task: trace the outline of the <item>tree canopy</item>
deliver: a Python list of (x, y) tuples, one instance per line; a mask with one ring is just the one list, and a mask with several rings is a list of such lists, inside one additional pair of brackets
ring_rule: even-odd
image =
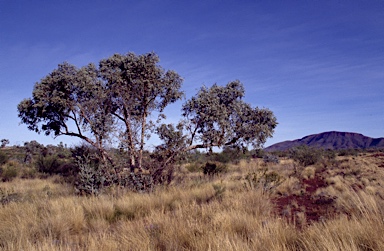
[(104, 158), (108, 157), (104, 147), (107, 139), (112, 128), (113, 121), (110, 112), (111, 106), (108, 99), (108, 95), (105, 90), (105, 86), (98, 76), (97, 68), (91, 64), (80, 69), (65, 62), (48, 75), (39, 82), (35, 84), (32, 94), (32, 98), (25, 99), (19, 103), (18, 108), (19, 116), (22, 122), (27, 125), (29, 129), (39, 133), (43, 132), (47, 135), (53, 134), (56, 137), (61, 135), (74, 136), (80, 138), (98, 149)]
[[(220, 147), (231, 145), (235, 145), (241, 147), (245, 147), (251, 145), (255, 147), (259, 147), (264, 144), (267, 138), (272, 136), (276, 124), (276, 119), (271, 111), (267, 109), (253, 108), (242, 100), (244, 96), (244, 88), (240, 81), (233, 81), (222, 87), (215, 84), (211, 88), (202, 87), (197, 94), (185, 103), (182, 108), (185, 124), (189, 134), (189, 145), (188, 149)], [(196, 145), (195, 142), (201, 142)]]
[(159, 64), (159, 57), (154, 53), (139, 55), (128, 53), (124, 55), (116, 54), (99, 62), (98, 66), (92, 64), (79, 68), (64, 62), (34, 86), (32, 97), (21, 101), (18, 106), (18, 112), (22, 122), (31, 130), (48, 135), (60, 136), (65, 135), (81, 138), (97, 149), (104, 160), (109, 160), (114, 166), (113, 159), (108, 150), (108, 145), (117, 143), (127, 155), (129, 167), (143, 169), (143, 153), (146, 141), (152, 134), (158, 134), (163, 143), (153, 149), (157, 157), (161, 156), (163, 168), (181, 154), (194, 149), (204, 148), (210, 150), (214, 147), (235, 146), (244, 148), (249, 146), (258, 147), (262, 146), (268, 137), (272, 136), (277, 123), (272, 111), (265, 108), (254, 107), (243, 101), (245, 91), (241, 81), (233, 81), (224, 86), (214, 85), (210, 87), (201, 87), (197, 94), (182, 104), (182, 117), (178, 125), (162, 124), (161, 120), (165, 118), (164, 109), (170, 104), (182, 99), (184, 94), (181, 88), (183, 80), (175, 71), (163, 69)]

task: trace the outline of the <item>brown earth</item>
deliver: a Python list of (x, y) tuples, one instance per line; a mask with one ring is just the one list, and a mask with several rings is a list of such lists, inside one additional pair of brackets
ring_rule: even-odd
[[(301, 179), (302, 185), (305, 189), (300, 195), (287, 195), (278, 197), (272, 200), (276, 206), (277, 213), (280, 217), (285, 218), (289, 221), (295, 223), (300, 228), (305, 225), (331, 218), (338, 214), (334, 204), (336, 198), (327, 196), (323, 194), (316, 194), (316, 191), (320, 188), (324, 188), (328, 186), (323, 177), (324, 171), (323, 169), (322, 172), (318, 172), (313, 179)], [(300, 214), (305, 216), (304, 219), (300, 218)]]

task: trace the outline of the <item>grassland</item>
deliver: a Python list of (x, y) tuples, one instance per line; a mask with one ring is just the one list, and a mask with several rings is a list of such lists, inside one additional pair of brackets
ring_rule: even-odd
[(212, 176), (204, 175), (200, 172), (190, 172), (185, 165), (178, 168), (177, 176), (169, 186), (157, 188), (153, 193), (145, 194), (133, 193), (114, 186), (97, 197), (76, 196), (72, 186), (62, 181), (61, 177), (53, 176), (43, 179), (35, 178), (23, 179), (19, 177), (7, 182), (0, 183), (0, 250), (267, 250), (384, 250), (384, 153), (361, 153), (359, 156), (342, 156), (333, 160), (323, 161), (304, 168), (289, 159), (282, 159), (279, 164), (265, 163), (260, 159), (246, 160), (228, 166), (227, 172)]

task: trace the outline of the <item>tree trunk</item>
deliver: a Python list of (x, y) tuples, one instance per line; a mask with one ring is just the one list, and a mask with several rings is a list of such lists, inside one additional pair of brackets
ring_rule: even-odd
[(144, 141), (145, 137), (146, 121), (146, 112), (144, 112), (142, 119), (141, 131), (141, 135), (140, 146), (138, 160), (138, 168), (141, 173), (142, 171), (142, 161), (143, 157)]

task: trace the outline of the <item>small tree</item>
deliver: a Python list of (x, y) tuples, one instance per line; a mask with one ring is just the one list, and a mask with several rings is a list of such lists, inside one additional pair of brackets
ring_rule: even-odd
[(2, 148), (6, 148), (4, 147), (10, 143), (11, 142), (7, 139), (2, 139), (1, 142), (0, 148), (1, 147)]
[(174, 149), (168, 154), (168, 158), (162, 163), (164, 167), (170, 162), (174, 161), (175, 157), (186, 152), (196, 149), (206, 149), (211, 152), (213, 147), (220, 147), (231, 146), (245, 149), (250, 145), (257, 148), (264, 144), (267, 138), (271, 137), (277, 124), (276, 119), (272, 112), (267, 109), (253, 108), (242, 100), (244, 96), (244, 86), (238, 81), (233, 81), (222, 87), (215, 84), (210, 88), (202, 87), (198, 93), (184, 104), (182, 109), (184, 118), (176, 128), (172, 126), (163, 126), (161, 131), (159, 131), (160, 139), (164, 140), (163, 149)]
[(253, 108), (242, 100), (244, 96), (244, 88), (240, 81), (233, 81), (222, 87), (215, 84), (210, 88), (202, 87), (197, 95), (193, 97), (183, 105), (183, 112), (185, 128), (189, 133), (187, 150), (199, 148), (205, 148), (212, 152), (212, 147), (237, 146), (240, 148), (244, 148), (250, 145), (257, 148), (264, 144), (267, 138), (271, 137), (277, 124), (276, 119), (271, 111), (267, 109)]

